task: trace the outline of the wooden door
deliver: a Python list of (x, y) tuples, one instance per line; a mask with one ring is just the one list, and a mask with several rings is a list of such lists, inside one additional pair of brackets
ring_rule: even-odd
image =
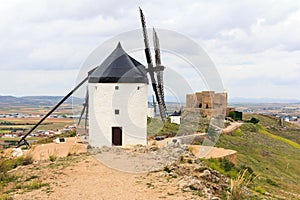
[(122, 146), (122, 127), (112, 127), (112, 144), (115, 146)]

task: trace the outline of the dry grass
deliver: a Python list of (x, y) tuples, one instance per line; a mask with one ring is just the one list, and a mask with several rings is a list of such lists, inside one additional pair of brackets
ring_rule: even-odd
[(247, 199), (247, 195), (245, 191), (245, 187), (249, 187), (249, 185), (259, 176), (253, 176), (255, 175), (251, 174), (248, 176), (247, 177), (248, 169), (246, 169), (241, 171), (240, 171), (235, 179), (231, 179), (230, 184), (230, 191), (231, 197), (230, 199), (234, 200)]
[(69, 151), (68, 156), (75, 155), (77, 155), (79, 152), (79, 146), (75, 144), (76, 145), (73, 145)]
[(59, 153), (57, 149), (56, 148), (52, 151), (48, 150), (49, 161), (50, 160), (52, 162), (56, 161), (58, 157), (58, 153)]

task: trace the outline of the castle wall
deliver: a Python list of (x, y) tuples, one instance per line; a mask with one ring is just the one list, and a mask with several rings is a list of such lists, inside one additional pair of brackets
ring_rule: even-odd
[(226, 111), (228, 103), (227, 102), (227, 93), (216, 93), (213, 91), (204, 91), (202, 92), (197, 92), (194, 94), (187, 94), (186, 97), (186, 110), (192, 111), (199, 112), (203, 115), (209, 117), (216, 114), (217, 115), (226, 115)]

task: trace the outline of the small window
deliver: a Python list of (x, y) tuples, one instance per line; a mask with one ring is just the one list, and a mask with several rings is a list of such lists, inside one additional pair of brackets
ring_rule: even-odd
[(138, 91), (140, 88), (140, 86), (138, 86), (137, 89)]
[(115, 86), (115, 90), (119, 90), (119, 86)]
[(115, 109), (115, 115), (119, 115), (120, 112), (119, 109)]

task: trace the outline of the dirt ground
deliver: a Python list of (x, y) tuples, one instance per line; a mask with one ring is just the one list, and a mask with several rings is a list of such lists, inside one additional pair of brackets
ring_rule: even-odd
[(37, 161), (42, 160), (48, 160), (50, 155), (51, 156), (61, 157), (65, 157), (69, 154), (83, 153), (87, 152), (86, 145), (82, 144), (80, 140), (76, 137), (68, 137), (70, 138), (65, 138), (65, 142), (64, 143), (60, 143), (58, 144), (54, 142), (45, 144), (37, 145), (33, 146), (27, 153), (29, 153), (33, 158), (33, 159)]
[[(123, 171), (118, 171), (108, 167), (98, 160), (104, 160), (86, 153), (86, 149), (85, 144), (80, 143), (77, 138), (66, 138), (66, 143), (59, 144), (53, 143), (38, 145), (31, 149), (30, 154), (35, 160), (33, 164), (16, 168), (13, 172), (23, 177), (27, 178), (35, 176), (36, 178), (32, 181), (38, 181), (46, 185), (39, 189), (35, 189), (31, 191), (18, 190), (13, 193), (13, 199), (20, 200), (45, 199), (57, 199), (72, 200), (83, 199), (126, 200), (141, 199), (139, 200), (154, 199), (176, 199), (180, 200), (201, 199), (206, 199), (191, 192), (183, 191), (176, 182), (160, 176), (161, 172), (143, 173), (127, 173)], [(117, 162), (115, 157), (121, 156), (121, 153), (110, 157), (117, 163), (124, 165), (123, 168), (127, 169), (130, 162)], [(53, 162), (49, 161), (49, 155), (55, 155), (59, 159)], [(132, 161), (142, 163), (142, 160), (139, 161), (134, 160)], [(104, 151), (102, 154), (106, 155)]]
[(198, 196), (196, 196), (188, 192), (182, 192), (175, 187), (166, 183), (162, 184), (162, 187), (152, 187), (153, 183), (149, 182), (151, 174), (133, 174), (116, 171), (105, 166), (91, 156), (84, 155), (86, 156), (77, 156), (74, 160), (54, 163), (42, 163), (31, 166), (24, 166), (20, 168), (17, 168), (15, 173), (27, 173), (27, 175), (37, 175), (43, 183), (49, 183), (49, 185), (36, 190), (19, 194), (18, 192), (13, 197), (14, 199), (19, 200), (46, 199), (62, 199), (67, 200), (86, 199), (123, 200), (129, 200), (138, 199), (142, 200), (149, 199), (202, 199)]

